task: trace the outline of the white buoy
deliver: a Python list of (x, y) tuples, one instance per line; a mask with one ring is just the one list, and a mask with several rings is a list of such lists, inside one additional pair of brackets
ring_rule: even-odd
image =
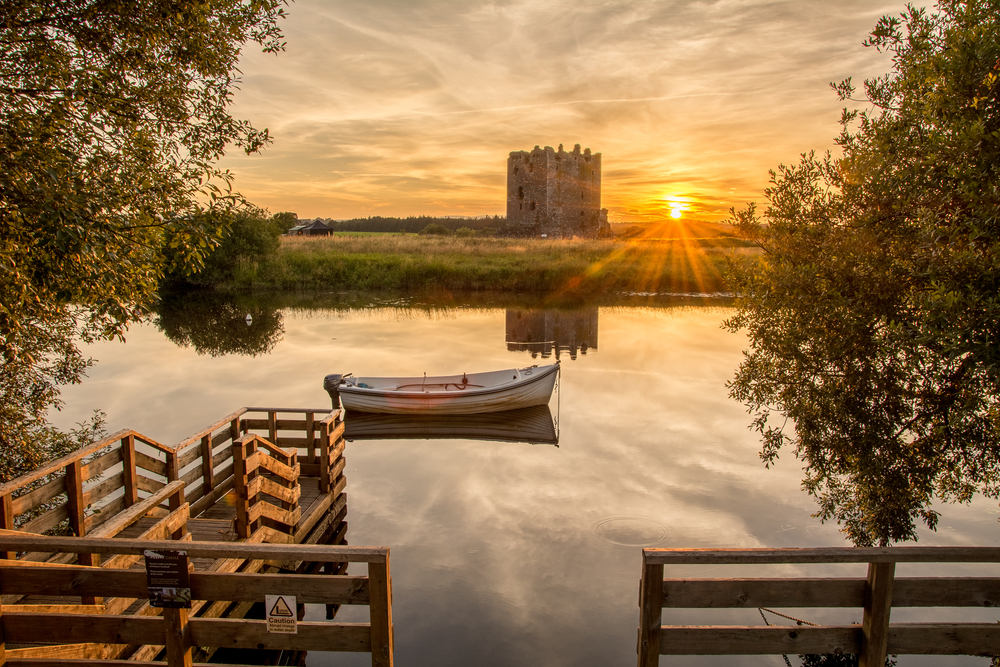
[(245, 320), (247, 325), (249, 326), (251, 325), (253, 320), (252, 315), (248, 313), (246, 316)]

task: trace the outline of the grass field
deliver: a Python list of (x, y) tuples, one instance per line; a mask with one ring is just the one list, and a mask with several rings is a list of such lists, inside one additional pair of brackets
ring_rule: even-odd
[(400, 290), (439, 289), (465, 291), (577, 292), (583, 294), (616, 293), (708, 293), (725, 291), (724, 278), (727, 255), (751, 252), (740, 240), (729, 238), (658, 240), (573, 240), (473, 238), (385, 234), (284, 238), (280, 250), (273, 258), (239, 267), (233, 288)]

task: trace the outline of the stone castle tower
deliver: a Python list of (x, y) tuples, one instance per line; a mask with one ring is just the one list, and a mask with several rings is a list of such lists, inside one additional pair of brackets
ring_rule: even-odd
[(509, 154), (507, 172), (507, 230), (519, 236), (573, 236), (596, 237), (608, 232), (607, 209), (600, 208), (601, 192), (601, 153), (591, 153), (589, 147), (582, 152), (578, 143), (572, 152), (565, 152), (561, 143), (557, 151), (548, 146), (543, 149), (536, 145), (532, 151), (516, 151)]

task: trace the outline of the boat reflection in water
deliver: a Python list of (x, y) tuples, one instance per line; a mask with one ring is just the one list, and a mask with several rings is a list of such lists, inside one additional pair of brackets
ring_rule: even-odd
[(382, 414), (346, 411), (345, 418), (345, 440), (414, 439), (460, 439), (559, 445), (558, 424), (548, 406), (544, 405), (501, 412), (466, 415), (412, 415)]

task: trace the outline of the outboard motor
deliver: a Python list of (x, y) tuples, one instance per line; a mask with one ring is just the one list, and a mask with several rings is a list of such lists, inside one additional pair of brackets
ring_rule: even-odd
[(339, 387), (343, 379), (351, 375), (350, 373), (346, 375), (338, 374), (330, 374), (324, 377), (323, 387), (331, 397), (334, 411), (340, 409), (339, 391)]

